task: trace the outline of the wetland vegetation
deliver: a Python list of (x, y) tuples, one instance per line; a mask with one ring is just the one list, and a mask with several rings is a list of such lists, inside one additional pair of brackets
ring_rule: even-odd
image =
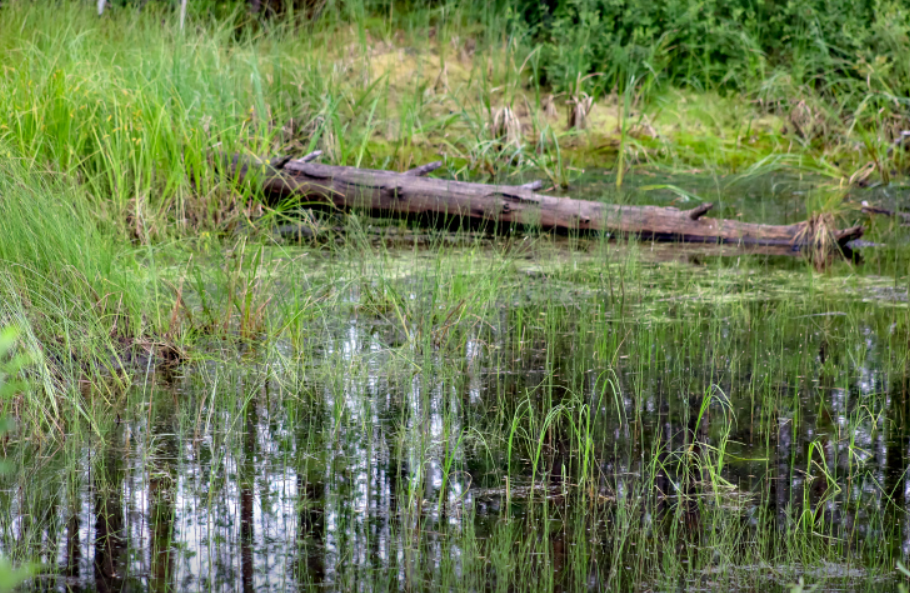
[[(847, 1), (754, 4), (742, 2), (385, 3), (356, 1), (256, 6), (190, 1), (183, 21), (178, 6), (162, 2), (108, 5), (100, 18), (88, 3), (3, 0), (0, 10), (0, 482), (0, 590), (81, 591), (275, 590), (620, 591), (905, 591), (910, 577), (910, 273), (910, 232), (897, 216), (868, 216), (861, 203), (906, 211), (910, 14), (900, 3)], [(797, 252), (637, 241), (635, 237), (557, 235), (537, 229), (416, 228), (411, 222), (312, 210), (309, 203), (273, 201), (220, 170), (223, 154), (300, 156), (318, 149), (330, 164), (402, 170), (442, 158), (441, 178), (517, 183), (540, 178), (559, 195), (616, 203), (689, 207), (711, 200), (712, 216), (779, 225), (817, 219), (867, 228), (862, 258), (816, 261)], [(299, 223), (324, 230), (319, 241), (282, 237), (275, 229)]]

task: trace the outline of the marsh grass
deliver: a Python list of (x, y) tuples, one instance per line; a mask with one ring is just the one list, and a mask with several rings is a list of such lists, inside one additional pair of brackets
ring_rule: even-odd
[[(781, 223), (813, 217), (808, 232), (822, 234), (850, 215), (840, 186), (865, 163), (884, 181), (902, 151), (889, 148), (889, 113), (846, 82), (822, 93), (754, 66), (767, 79), (753, 103), (707, 89), (675, 88), (635, 69), (586, 79), (579, 60), (567, 75), (576, 99), (594, 98), (583, 130), (572, 129), (541, 81), (546, 56), (494, 6), (448, 6), (389, 13), (362, 4), (328, 5), (317, 23), (275, 19), (255, 24), (190, 11), (184, 32), (166, 6), (118, 10), (100, 20), (84, 7), (62, 3), (53, 13), (20, 3), (3, 4), (0, 55), (10, 57), (0, 76), (0, 324), (17, 326), (30, 366), (19, 371), (28, 382), (2, 405), (19, 423), (3, 444), (12, 473), (0, 479), (0, 553), (47, 566), (48, 586), (117, 584), (163, 589), (189, 574), (189, 558), (205, 569), (213, 589), (244, 585), (352, 588), (480, 590), (671, 589), (755, 590), (804, 582), (831, 588), (890, 588), (896, 560), (904, 559), (907, 377), (910, 352), (906, 248), (898, 244), (870, 253), (864, 268), (838, 261), (819, 273), (801, 259), (743, 254), (718, 257), (619, 238), (468, 232), (422, 231), (418, 242), (406, 222), (381, 223), (405, 238), (395, 248), (375, 239), (372, 219), (307, 213), (307, 224), (332, 229), (331, 240), (304, 246), (282, 243), (270, 232), (301, 204), (272, 204), (219, 171), (222, 153), (268, 155), (322, 150), (333, 164), (404, 169), (443, 156), (447, 178), (513, 180), (544, 176), (555, 186), (576, 186), (586, 163), (615, 168), (599, 198), (622, 202), (732, 195), (784, 171), (832, 186), (803, 197)], [(649, 176), (686, 169), (706, 172), (701, 190)], [(616, 94), (590, 86), (622, 72)], [(731, 217), (753, 202), (730, 200)]]

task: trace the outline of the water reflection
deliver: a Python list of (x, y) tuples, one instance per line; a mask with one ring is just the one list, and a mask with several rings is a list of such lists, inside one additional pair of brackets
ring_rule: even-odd
[[(306, 381), (293, 391), (266, 374), (232, 375), (233, 370), (194, 369), (172, 390), (139, 397), (135, 418), (112, 426), (103, 439), (78, 444), (60, 485), (57, 466), (37, 468), (33, 489), (16, 484), (3, 490), (2, 504), (17, 521), (4, 527), (4, 549), (30, 545), (54, 573), (39, 580), (42, 588), (63, 591), (263, 591), (317, 588), (330, 591), (452, 588), (470, 578), (496, 585), (493, 573), (509, 565), (506, 550), (521, 549), (528, 566), (510, 566), (511, 575), (550, 575), (550, 590), (597, 589), (616, 580), (638, 551), (617, 549), (603, 534), (607, 524), (629, 520), (611, 514), (618, 501), (633, 501), (648, 512), (638, 520), (658, 537), (666, 528), (686, 546), (702, 547), (714, 527), (706, 517), (720, 506), (741, 524), (756, 526), (761, 512), (772, 512), (782, 533), (798, 524), (822, 532), (832, 525), (891, 546), (894, 558), (910, 554), (907, 459), (910, 454), (910, 377), (888, 375), (874, 365), (882, 349), (874, 332), (866, 336), (866, 356), (854, 365), (822, 343), (810, 372), (774, 386), (774, 400), (754, 399), (765, 362), (677, 349), (648, 367), (615, 365), (608, 391), (603, 368), (591, 368), (596, 348), (570, 332), (529, 339), (503, 332), (495, 343), (469, 338), (457, 366), (436, 353), (425, 356), (421, 367), (399, 361), (370, 328), (350, 323), (323, 354), (340, 372)], [(570, 508), (581, 459), (577, 434), (537, 417), (561, 403), (576, 427), (590, 417), (590, 443), (592, 509), (577, 515)], [(539, 428), (512, 457), (507, 454), (517, 425)], [(719, 477), (705, 464), (724, 442), (729, 456)], [(722, 479), (730, 483), (726, 499), (711, 495), (706, 486)], [(748, 341), (730, 349), (748, 352)]]

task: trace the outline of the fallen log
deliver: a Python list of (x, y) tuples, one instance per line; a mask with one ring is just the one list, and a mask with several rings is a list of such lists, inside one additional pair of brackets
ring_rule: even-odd
[[(538, 183), (516, 186), (483, 184), (424, 177), (430, 172), (440, 167), (441, 163), (433, 163), (401, 173), (390, 171), (326, 165), (310, 162), (314, 157), (308, 155), (302, 159), (277, 158), (267, 162), (258, 159), (234, 157), (230, 167), (237, 178), (257, 185), (273, 200), (291, 197), (305, 198), (310, 202), (344, 210), (358, 209), (367, 211), (376, 216), (423, 216), (467, 219), (504, 225), (518, 225), (565, 231), (607, 233), (664, 241), (677, 241), (742, 245), (786, 246), (795, 250), (812, 246), (813, 234), (806, 232), (806, 223), (790, 225), (767, 225), (704, 217), (714, 206), (707, 202), (687, 211), (669, 207), (617, 205), (537, 194)], [(842, 248), (848, 242), (862, 237), (863, 227), (855, 226), (847, 229), (833, 231), (833, 240)]]
[(861, 211), (866, 214), (873, 214), (886, 216), (896, 218), (901, 221), (901, 226), (910, 226), (910, 213), (891, 210), (875, 206), (864, 200), (861, 203)]

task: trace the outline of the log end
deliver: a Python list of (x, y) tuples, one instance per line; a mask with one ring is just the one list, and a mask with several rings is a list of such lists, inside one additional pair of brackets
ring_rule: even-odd
[(835, 239), (838, 245), (842, 248), (849, 242), (861, 238), (864, 234), (864, 229), (860, 224), (846, 229), (842, 230), (835, 233)]

